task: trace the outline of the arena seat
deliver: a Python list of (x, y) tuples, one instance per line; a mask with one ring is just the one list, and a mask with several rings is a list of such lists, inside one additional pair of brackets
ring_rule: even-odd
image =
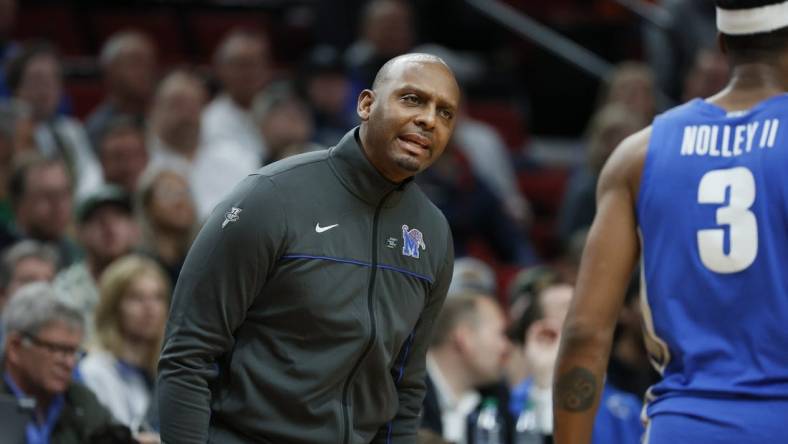
[(88, 53), (84, 31), (79, 25), (79, 19), (70, 4), (63, 2), (52, 2), (54, 3), (26, 5), (18, 9), (16, 22), (12, 36), (16, 40), (23, 41), (31, 39), (45, 39), (56, 45), (59, 52), (65, 55), (79, 55)]

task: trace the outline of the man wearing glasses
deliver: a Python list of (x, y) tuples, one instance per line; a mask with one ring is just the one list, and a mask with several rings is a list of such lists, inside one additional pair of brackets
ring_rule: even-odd
[(83, 337), (84, 323), (82, 314), (59, 300), (49, 285), (45, 283), (34, 283), (22, 287), (9, 301), (2, 315), (4, 334), (3, 379), (0, 385), (0, 396), (14, 396), (19, 404), (32, 408), (32, 416), (25, 429), (26, 440), (28, 444), (56, 442), (61, 443), (91, 443), (97, 433), (104, 433), (108, 427), (114, 427), (111, 415), (85, 386), (72, 381), (72, 372), (81, 354), (80, 345)]

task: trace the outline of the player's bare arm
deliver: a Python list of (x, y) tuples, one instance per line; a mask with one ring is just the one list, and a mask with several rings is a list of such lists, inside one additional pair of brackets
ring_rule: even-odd
[(564, 327), (557, 365), (554, 392), (555, 443), (561, 444), (588, 443), (591, 438), (592, 427), (608, 361), (615, 324), (624, 299), (626, 287), (640, 251), (635, 210), (635, 201), (651, 128), (641, 131), (623, 141), (614, 152), (602, 172), (597, 190), (597, 213), (589, 234), (582, 260), (575, 293)]

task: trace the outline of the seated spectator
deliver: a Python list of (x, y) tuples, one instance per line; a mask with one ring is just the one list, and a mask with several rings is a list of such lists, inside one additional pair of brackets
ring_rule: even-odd
[(220, 94), (207, 106), (203, 118), (203, 129), (205, 141), (209, 146), (229, 142), (238, 146), (249, 155), (261, 159), (267, 156), (267, 146), (251, 116), (251, 109), (254, 98), (272, 79), (272, 66), (270, 42), (267, 35), (256, 30), (236, 29), (230, 31), (218, 45), (214, 58), (214, 68), (221, 86)]
[(58, 262), (58, 258), (56, 250), (50, 246), (33, 240), (23, 240), (3, 251), (0, 261), (0, 312), (2, 312), (4, 305), (17, 289), (26, 284), (39, 281), (50, 282), (54, 279)]
[(684, 80), (682, 94), (682, 101), (685, 102), (695, 98), (700, 98), (705, 99), (724, 89), (728, 82), (730, 71), (729, 65), (725, 56), (718, 49), (709, 49), (705, 48), (698, 51), (690, 70)]
[(157, 363), (163, 335), (170, 292), (169, 280), (160, 266), (150, 259), (139, 256), (126, 256), (111, 264), (102, 276), (100, 284), (101, 300), (96, 311), (96, 325), (97, 347), (89, 352), (79, 365), (80, 372), (85, 383), (120, 422), (128, 426), (135, 433), (151, 432), (145, 417), (151, 403)]
[[(211, 142), (207, 142), (201, 130), (203, 122), (201, 120), (207, 96), (207, 90), (201, 79), (192, 73), (185, 71), (175, 71), (168, 75), (158, 86), (150, 120), (151, 131), (150, 135), (151, 161), (152, 168), (173, 168), (182, 169), (189, 179), (197, 208), (199, 220), (205, 220), (218, 202), (242, 179), (261, 166), (262, 158), (259, 154), (242, 148), (230, 139), (217, 138)], [(259, 127), (254, 128), (259, 132)]]
[(643, 48), (649, 65), (654, 69), (657, 87), (674, 101), (680, 100), (682, 91), (682, 81), (690, 70), (697, 53), (703, 48), (716, 46), (717, 31), (715, 18), (716, 14), (715, 2), (709, 1), (659, 0), (658, 5), (666, 14), (668, 19), (666, 23), (652, 23), (645, 20), (643, 28)]
[(277, 83), (269, 86), (256, 97), (252, 109), (252, 113), (268, 146), (268, 155), (263, 164), (271, 163), (294, 155), (322, 148), (310, 142), (313, 129), (313, 121), (306, 103), (299, 97), (288, 83)]
[(661, 378), (651, 363), (647, 350), (644, 335), (645, 328), (641, 306), (640, 275), (639, 271), (633, 274), (626, 292), (625, 300), (623, 305), (614, 331), (613, 342), (606, 377), (607, 384), (634, 395), (638, 400), (643, 400), (649, 387), (658, 382)]
[(131, 117), (137, 125), (142, 126), (152, 97), (157, 77), (157, 58), (155, 45), (147, 35), (137, 31), (124, 30), (111, 35), (103, 45), (99, 55), (99, 62), (101, 66), (106, 94), (105, 98), (91, 113), (86, 120), (86, 128), (93, 148), (98, 149), (99, 136), (107, 131), (107, 125), (118, 116), (125, 115)]
[(62, 68), (58, 57), (53, 47), (45, 43), (26, 45), (9, 63), (7, 73), (8, 86), (16, 98), (30, 105), (35, 126), (35, 141), (37, 150), (47, 157), (60, 157), (64, 160), (70, 174), (74, 179), (74, 193), (81, 196), (102, 182), (101, 170), (81, 122), (73, 118), (57, 114), (57, 108), (62, 92)]
[(544, 435), (552, 435), (552, 378), (559, 345), (561, 328), (572, 298), (573, 287), (562, 280), (558, 272), (547, 268), (524, 271), (531, 281), (516, 279), (516, 283), (521, 286), (514, 296), (511, 307), (523, 306), (519, 303), (521, 298), (526, 298), (525, 309), (513, 318), (507, 333), (514, 346), (507, 370), (509, 382), (513, 385), (511, 401), (509, 408), (512, 415), (517, 418), (529, 403), (535, 409), (537, 430)]
[(104, 131), (98, 134), (96, 148), (102, 168), (104, 181), (110, 184), (114, 184), (124, 189), (126, 193), (133, 194), (136, 190), (137, 184), (140, 176), (147, 166), (149, 158), (148, 152), (145, 142), (145, 135), (142, 127), (130, 116), (119, 115), (103, 123)]
[(453, 235), (456, 256), (460, 257), (468, 254), (468, 248), (474, 242), (481, 244), (494, 261), (507, 264), (526, 266), (537, 261), (529, 240), (522, 227), (509, 216), (502, 201), (476, 176), (462, 153), (450, 142), (442, 156), (428, 169), (416, 176), (415, 180), (428, 197), (444, 214), (449, 222)]
[(453, 138), (453, 142), (468, 160), (474, 173), (503, 204), (504, 209), (510, 218), (524, 228), (528, 225), (531, 219), (531, 212), (529, 203), (520, 190), (517, 181), (513, 160), (508, 148), (495, 128), (468, 115), (465, 106), (462, 106)]
[(32, 239), (51, 244), (56, 247), (61, 261), (59, 267), (71, 265), (81, 257), (80, 247), (67, 235), (72, 222), (72, 190), (70, 177), (63, 161), (58, 158), (45, 158), (36, 153), (25, 153), (16, 163), (9, 185), (9, 192), (13, 210), (15, 214), (15, 224), (2, 228), (0, 235), (0, 250), (22, 239)]
[(652, 70), (648, 65), (638, 62), (624, 62), (617, 66), (603, 88), (600, 103), (600, 109), (609, 105), (619, 105), (641, 120), (649, 122), (653, 119), (657, 112), (657, 105), (654, 75)]
[(0, 393), (14, 396), (21, 402), (34, 403), (33, 415), (25, 427), (29, 443), (96, 443), (94, 434), (102, 433), (113, 424), (114, 420), (110, 412), (100, 404), (93, 393), (86, 387), (72, 380), (72, 374), (80, 356), (83, 328), (83, 315), (62, 302), (47, 283), (33, 283), (20, 288), (9, 301), (2, 315), (5, 350), (3, 362), (3, 382), (0, 386)]
[(472, 257), (467, 256), (455, 258), (453, 273), (448, 292), (449, 296), (471, 293), (480, 293), (493, 295), (497, 295), (497, 284), (495, 272), (491, 266), (482, 260)]
[[(26, 284), (39, 281), (50, 282), (54, 278), (58, 262), (57, 252), (50, 246), (31, 240), (23, 240), (5, 250), (0, 259), (0, 312), (1, 314), (7, 301), (20, 287)], [(2, 328), (2, 323), (0, 323), (0, 347), (3, 343)]]
[(638, 115), (619, 105), (609, 105), (600, 109), (592, 116), (588, 131), (588, 140), (586, 164), (572, 175), (566, 189), (559, 212), (558, 223), (558, 230), (559, 236), (565, 246), (569, 244), (572, 237), (576, 232), (587, 229), (591, 225), (596, 209), (596, 188), (599, 175), (605, 163), (613, 151), (623, 139), (645, 127), (646, 123)]
[(141, 232), (140, 252), (153, 258), (166, 270), (171, 282), (176, 282), (187, 253), (199, 229), (195, 206), (187, 179), (181, 170), (169, 168), (150, 169), (143, 174), (134, 207)]
[[(556, 362), (562, 327), (572, 299), (573, 287), (563, 281), (559, 273), (548, 268), (525, 271), (519, 280), (514, 281), (521, 286), (515, 294), (513, 307), (523, 305), (518, 303), (522, 299), (529, 300), (524, 311), (514, 319), (508, 330), (509, 337), (514, 345), (512, 356), (508, 369), (509, 379), (513, 384), (509, 409), (512, 416), (516, 418), (530, 410), (535, 431), (547, 437), (552, 435), (553, 427), (552, 402), (552, 380)], [(644, 430), (638, 418), (642, 405), (634, 395), (625, 392), (606, 381), (599, 410), (595, 422), (592, 444), (639, 444)]]
[[(457, 296), (447, 299), (436, 321), (432, 340), (427, 356), (427, 390), (424, 402), (421, 427), (431, 430), (450, 442), (467, 442), (473, 413), (478, 410), (482, 397), (479, 387), (500, 381), (503, 375), (503, 368), (509, 347), (505, 332), (505, 319), (502, 311), (492, 296), (473, 293)], [(502, 408), (498, 411), (505, 417), (506, 409)]]
[(332, 146), (345, 135), (348, 129), (353, 127), (357, 124), (356, 105), (355, 97), (351, 96), (352, 85), (348, 76), (340, 53), (333, 47), (326, 45), (319, 45), (312, 50), (302, 64), (299, 71), (298, 84), (299, 93), (305, 98), (311, 110), (314, 127), (312, 141), (324, 147)]
[[(505, 210), (510, 217), (525, 228), (530, 223), (531, 217), (530, 205), (519, 188), (514, 166), (514, 160), (509, 149), (521, 147), (508, 147), (496, 128), (469, 115), (467, 103), (463, 102), (460, 107), (452, 140), (453, 144), (467, 160), (474, 173), (499, 200), (503, 202)], [(427, 44), (416, 47), (413, 51), (433, 54), (440, 57), (450, 66), (463, 90), (467, 90), (467, 85), (480, 77), (478, 61), (460, 52), (435, 44)], [(463, 91), (463, 97), (467, 96), (467, 91)]]
[(401, 0), (372, 0), (366, 4), (361, 12), (360, 22), (360, 32), (358, 38), (344, 53), (345, 62), (353, 84), (352, 97), (357, 97), (360, 92), (371, 85), (377, 72), (387, 60), (410, 51), (415, 42), (415, 26), (412, 9), (408, 1)]
[(94, 338), (93, 319), (96, 306), (100, 300), (97, 283), (105, 268), (115, 260), (131, 252), (137, 245), (139, 238), (139, 230), (133, 217), (130, 196), (117, 186), (111, 185), (103, 185), (88, 195), (78, 204), (76, 213), (77, 223), (77, 237), (85, 253), (85, 258), (59, 272), (54, 281), (53, 287), (65, 297), (69, 303), (86, 317), (86, 325), (84, 337), (87, 344)]

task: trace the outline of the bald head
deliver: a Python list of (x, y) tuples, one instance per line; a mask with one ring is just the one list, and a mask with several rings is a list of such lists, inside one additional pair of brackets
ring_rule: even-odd
[(407, 54), (390, 59), (379, 71), (371, 89), (366, 89), (360, 94), (357, 105), (357, 113), (361, 119), (360, 136), (364, 150), (372, 164), (391, 182), (400, 182), (423, 170), (433, 163), (443, 152), (453, 131), (460, 98), (459, 86), (450, 68), (438, 57), (426, 54)]
[(398, 56), (391, 59), (384, 64), (377, 73), (372, 86), (372, 91), (378, 91), (383, 84), (393, 78), (397, 78), (399, 73), (404, 69), (407, 64), (414, 63), (429, 63), (441, 65), (451, 76), (455, 83), (454, 73), (451, 69), (441, 58), (431, 54), (421, 53), (410, 53)]

